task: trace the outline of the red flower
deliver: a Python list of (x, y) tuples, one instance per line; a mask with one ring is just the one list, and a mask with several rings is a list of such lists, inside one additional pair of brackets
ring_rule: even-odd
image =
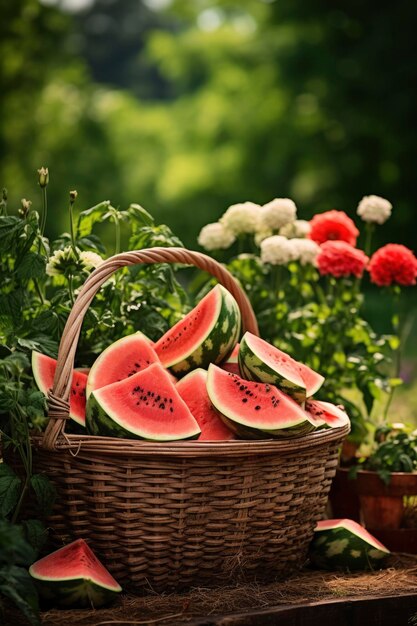
[(408, 248), (399, 244), (387, 244), (375, 252), (372, 257), (369, 266), (371, 281), (380, 286), (387, 286), (393, 284), (397, 284), (407, 286), (416, 284), (417, 272), (417, 260), (412, 251)]
[(369, 259), (364, 252), (355, 248), (344, 241), (327, 241), (321, 245), (321, 249), (317, 258), (317, 264), (320, 274), (325, 275), (331, 275), (338, 278), (340, 277), (353, 275), (357, 277), (361, 277)]
[(320, 244), (330, 240), (339, 240), (344, 241), (355, 247), (359, 232), (351, 218), (343, 211), (331, 210), (329, 211), (315, 215), (310, 222), (311, 231), (308, 237)]

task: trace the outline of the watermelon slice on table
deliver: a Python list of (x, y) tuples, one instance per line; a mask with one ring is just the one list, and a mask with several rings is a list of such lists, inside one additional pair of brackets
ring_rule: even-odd
[(208, 395), (212, 404), (230, 429), (243, 438), (254, 439), (265, 439), (271, 437), (279, 438), (304, 435), (315, 430), (315, 426), (305, 411), (291, 398), (272, 385), (263, 383), (249, 381), (211, 364), (208, 369), (207, 388)]
[(96, 390), (92, 392), (88, 399), (86, 423), (88, 431), (93, 434), (113, 437), (146, 439), (156, 441), (169, 441), (196, 438), (200, 433), (200, 428), (172, 382), (167, 371), (158, 363), (154, 363), (145, 369), (129, 377)]
[(310, 559), (317, 567), (332, 570), (346, 570), (350, 571), (376, 569), (382, 566), (386, 558), (390, 553), (386, 547), (355, 521), (348, 519), (333, 519), (318, 522), (310, 549)]
[(218, 365), (223, 369), (230, 372), (234, 373), (240, 376), (241, 374), (238, 361), (238, 357), (240, 345), (241, 344), (237, 343), (229, 357)]
[(113, 343), (102, 352), (95, 361), (90, 370), (87, 382), (87, 399), (92, 391), (127, 378), (151, 365), (153, 363), (160, 361), (154, 350), (149, 339), (142, 332), (138, 332), (122, 338)]
[(198, 305), (156, 342), (154, 348), (163, 366), (170, 368), (175, 375), (184, 375), (195, 368), (207, 368), (210, 362), (218, 363), (228, 356), (238, 339), (240, 331), (240, 311), (236, 301), (229, 291), (220, 285), (216, 285), (201, 301)]
[(97, 608), (113, 601), (121, 591), (121, 587), (95, 555), (83, 539), (79, 539), (63, 547), (36, 562), (30, 567), (29, 572), (36, 584), (42, 597), (62, 607), (89, 607)]
[(249, 332), (246, 332), (240, 341), (239, 358), (239, 364), (242, 374), (249, 379), (276, 385), (282, 391), (290, 396), (300, 404), (304, 402), (306, 398), (311, 396), (320, 388), (324, 381), (324, 377), (317, 373), (307, 366), (298, 362), (284, 352)]
[(343, 407), (324, 401), (308, 399), (305, 405), (305, 409), (309, 416), (316, 424), (316, 428), (335, 428), (347, 425), (350, 423), (349, 418)]
[(206, 383), (207, 381), (207, 371), (200, 368), (191, 372), (183, 378), (177, 383), (176, 388), (180, 395), (187, 405), (195, 419), (196, 419), (201, 430), (201, 434), (198, 438), (199, 441), (216, 440), (230, 440), (235, 438), (234, 434), (221, 419), (211, 403), (207, 393)]
[[(85, 427), (86, 391), (87, 375), (81, 371), (73, 370), (71, 389), (69, 398), (70, 404), (70, 418), (79, 425)], [(33, 351), (32, 354), (32, 370), (35, 381), (40, 391), (47, 396), (50, 389), (52, 389), (56, 369), (57, 361), (49, 356)]]

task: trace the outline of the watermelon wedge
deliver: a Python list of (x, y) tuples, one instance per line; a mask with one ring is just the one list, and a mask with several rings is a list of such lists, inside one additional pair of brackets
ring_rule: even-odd
[(199, 441), (230, 440), (235, 438), (233, 433), (221, 419), (211, 403), (207, 393), (206, 383), (207, 379), (207, 371), (200, 368), (198, 368), (187, 375), (177, 383), (176, 388), (180, 395), (187, 405), (202, 431), (198, 439)]
[(318, 522), (310, 549), (310, 559), (318, 568), (355, 571), (380, 568), (386, 558), (389, 554), (389, 550), (358, 523), (349, 519), (332, 519)]
[[(87, 375), (80, 371), (74, 370), (72, 378), (72, 384), (70, 394), (70, 418), (80, 426), (85, 427), (86, 393)], [(47, 396), (50, 389), (52, 388), (57, 362), (56, 360), (33, 350), (32, 355), (32, 370), (35, 381), (40, 391)]]
[(184, 375), (196, 368), (207, 368), (210, 362), (218, 363), (228, 356), (238, 339), (240, 328), (240, 311), (236, 301), (230, 293), (221, 285), (216, 285), (200, 302), (199, 304), (155, 343), (154, 348), (163, 366), (171, 369), (175, 375)]
[(207, 391), (211, 402), (228, 427), (243, 438), (254, 439), (264, 439), (270, 437), (282, 438), (303, 435), (315, 430), (315, 426), (305, 411), (291, 398), (272, 385), (248, 381), (236, 375), (211, 364), (208, 369), (207, 386)]
[(240, 345), (241, 344), (237, 343), (229, 357), (221, 363), (219, 364), (221, 368), (225, 370), (236, 374), (240, 376), (241, 374), (238, 361), (238, 357)]
[(104, 350), (95, 361), (90, 370), (87, 382), (87, 399), (92, 391), (129, 377), (159, 360), (149, 340), (142, 332), (138, 332), (119, 339)]
[(300, 404), (319, 389), (324, 381), (324, 377), (317, 373), (307, 366), (297, 362), (287, 354), (251, 333), (246, 332), (240, 343), (239, 356), (239, 364), (242, 374), (249, 379), (276, 385), (280, 390), (289, 395)]
[(145, 369), (129, 377), (96, 390), (91, 393), (87, 401), (86, 422), (87, 428), (90, 434), (126, 438), (136, 438), (157, 441), (169, 441), (196, 438), (200, 433), (200, 428), (170, 379), (169, 375), (159, 363), (154, 363)]
[(99, 560), (83, 539), (78, 539), (43, 558), (34, 563), (29, 569), (29, 573), (35, 581), (41, 595), (47, 600), (52, 601), (56, 604), (63, 607), (88, 607), (98, 608), (114, 600), (121, 591), (121, 587)]
[(344, 426), (350, 423), (349, 417), (343, 408), (328, 402), (308, 399), (305, 405), (305, 410), (316, 425), (317, 428), (335, 428)]

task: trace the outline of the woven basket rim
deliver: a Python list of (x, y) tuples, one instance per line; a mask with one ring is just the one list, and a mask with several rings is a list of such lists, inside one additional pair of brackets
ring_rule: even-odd
[[(56, 451), (62, 451), (66, 450), (75, 455), (86, 453), (110, 456), (166, 456), (182, 458), (202, 458), (228, 455), (226, 457), (275, 454), (291, 454), (295, 452), (318, 447), (341, 440), (350, 432), (350, 426), (346, 425), (341, 427), (319, 430), (303, 436), (284, 439), (247, 440), (215, 441), (187, 441), (157, 442), (86, 435), (66, 435), (58, 439), (56, 445)], [(37, 448), (42, 448), (42, 435), (32, 436), (32, 443)]]

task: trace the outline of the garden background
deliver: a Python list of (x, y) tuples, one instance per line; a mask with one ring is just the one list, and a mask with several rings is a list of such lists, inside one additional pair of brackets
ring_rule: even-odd
[[(230, 204), (247, 200), (262, 204), (276, 197), (293, 197), (302, 219), (335, 207), (353, 216), (361, 196), (374, 193), (389, 199), (395, 207), (388, 226), (378, 231), (379, 243), (400, 242), (415, 250), (417, 178), (415, 172), (417, 133), (415, 124), (417, 52), (414, 42), (413, 4), (404, 0), (395, 3), (362, 1), (288, 0), (273, 1), (153, 0), (3, 0), (0, 27), (0, 182), (9, 189), (9, 206), (17, 212), (22, 196), (39, 202), (36, 171), (42, 164), (50, 168), (48, 234), (52, 238), (67, 227), (67, 198), (69, 189), (78, 189), (78, 208), (86, 208), (105, 198), (122, 208), (137, 201), (172, 228), (189, 247), (196, 247), (196, 237), (202, 225), (217, 219)], [(416, 323), (407, 342), (404, 376), (409, 384), (397, 395), (398, 418), (407, 419), (417, 412), (414, 357), (417, 346)], [(389, 299), (383, 307), (379, 295), (369, 299), (368, 317), (378, 330), (390, 330)], [(410, 292), (404, 306), (412, 311), (417, 301)]]

